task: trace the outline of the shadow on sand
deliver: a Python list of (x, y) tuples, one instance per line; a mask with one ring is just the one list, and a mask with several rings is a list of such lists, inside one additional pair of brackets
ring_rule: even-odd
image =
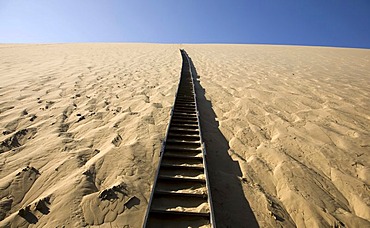
[(207, 157), (207, 162), (210, 184), (216, 224), (219, 227), (259, 227), (255, 217), (243, 192), (239, 177), (241, 177), (242, 173), (238, 162), (233, 160), (228, 153), (229, 147), (229, 143), (219, 129), (219, 124), (216, 120), (216, 115), (212, 107), (212, 103), (206, 99), (204, 88), (200, 85), (199, 78), (191, 58), (189, 57), (193, 75), (195, 78), (195, 88), (197, 96), (197, 100), (203, 139), (206, 145)]

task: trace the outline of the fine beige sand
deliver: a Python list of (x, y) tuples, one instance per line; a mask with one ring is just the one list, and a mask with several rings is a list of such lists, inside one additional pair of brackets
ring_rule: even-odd
[(152, 184), (159, 158), (160, 148), (170, 116), (181, 68), (180, 48), (184, 48), (191, 58), (199, 78), (197, 88), (204, 138), (207, 145), (209, 168), (217, 225), (221, 227), (280, 227), (370, 227), (370, 50), (315, 47), (244, 45), (85, 44), (0, 45), (0, 227), (142, 227)]

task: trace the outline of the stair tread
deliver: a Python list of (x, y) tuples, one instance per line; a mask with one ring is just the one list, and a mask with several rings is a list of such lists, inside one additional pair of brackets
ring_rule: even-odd
[(207, 194), (205, 193), (199, 193), (183, 192), (178, 192), (162, 190), (156, 190), (154, 193), (157, 195), (168, 195), (182, 197), (192, 197), (203, 198), (207, 198)]
[(203, 157), (201, 156), (189, 156), (185, 155), (173, 154), (164, 153), (163, 156), (163, 157), (170, 158), (178, 158), (182, 159), (195, 160), (203, 160)]
[(205, 168), (202, 166), (187, 166), (175, 165), (165, 164), (161, 164), (160, 168), (161, 166), (161, 168), (176, 169), (188, 169), (192, 170), (190, 169), (198, 170), (202, 170)]
[(167, 142), (171, 141), (172, 142), (178, 142), (193, 143), (200, 143), (200, 140), (181, 140), (173, 138), (169, 138), (168, 140), (167, 138)]
[(205, 217), (209, 217), (210, 215), (210, 213), (208, 212), (197, 212), (181, 211), (167, 210), (155, 209), (151, 209), (150, 212), (153, 213), (157, 213), (169, 215), (184, 216), (194, 216)]
[(198, 182), (205, 183), (206, 181), (205, 179), (201, 179), (188, 177), (177, 177), (165, 175), (158, 175), (158, 179), (162, 180), (175, 181), (194, 182)]

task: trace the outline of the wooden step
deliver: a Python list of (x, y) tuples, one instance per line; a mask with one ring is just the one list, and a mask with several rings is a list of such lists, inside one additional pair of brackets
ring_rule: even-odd
[(197, 129), (182, 128), (181, 126), (170, 126), (169, 131), (169, 135), (170, 133), (179, 134), (198, 134), (199, 136), (199, 130)]
[(182, 160), (191, 160), (202, 161), (203, 159), (202, 157), (190, 156), (185, 155), (173, 154), (164, 153), (163, 156), (164, 158), (169, 159), (178, 159), (179, 161)]
[(207, 194), (192, 193), (180, 192), (165, 191), (161, 190), (157, 190), (153, 193), (156, 195), (167, 195), (175, 197), (191, 197), (202, 198), (206, 199), (207, 198)]
[(167, 142), (169, 139), (173, 140), (177, 140), (194, 141), (198, 141), (200, 140), (200, 136), (197, 134), (179, 134), (171, 132), (170, 131), (167, 138)]
[(162, 181), (175, 182), (191, 182), (200, 183), (204, 183), (206, 182), (205, 179), (201, 179), (186, 177), (176, 177), (170, 176), (158, 175), (158, 179)]
[(151, 212), (149, 213), (163, 214), (167, 216), (189, 216), (194, 217), (192, 216), (201, 217), (207, 217), (207, 219), (210, 215), (210, 213), (196, 212), (177, 211), (172, 211), (157, 209), (153, 209), (149, 211)]
[(175, 165), (165, 164), (161, 164), (161, 166), (160, 167), (164, 169), (169, 169), (180, 170), (184, 169), (185, 170), (189, 169), (192, 170), (202, 170), (203, 172), (204, 168), (203, 166), (185, 166)]
[(166, 141), (166, 148), (185, 149), (196, 149), (201, 147), (200, 141), (186, 141), (172, 140), (170, 139)]
[(170, 128), (173, 127), (175, 127), (185, 129), (197, 129), (200, 127), (196, 124), (183, 124), (175, 123), (171, 123)]

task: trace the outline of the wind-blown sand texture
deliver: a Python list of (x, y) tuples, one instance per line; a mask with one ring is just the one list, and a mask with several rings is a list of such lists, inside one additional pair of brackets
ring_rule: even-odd
[[(96, 226), (141, 227), (159, 158), (159, 153), (174, 99), (181, 68), (180, 48), (184, 48), (191, 58), (199, 78), (198, 92), (203, 90), (205, 97), (199, 101), (204, 138), (207, 146), (212, 191), (218, 226), (246, 227), (246, 223), (256, 221), (260, 227), (331, 227), (370, 227), (370, 50), (308, 47), (247, 45), (170, 45), (148, 44), (55, 44), (50, 45), (0, 45), (0, 227), (69, 227)], [(247, 212), (250, 206), (253, 214)]]

